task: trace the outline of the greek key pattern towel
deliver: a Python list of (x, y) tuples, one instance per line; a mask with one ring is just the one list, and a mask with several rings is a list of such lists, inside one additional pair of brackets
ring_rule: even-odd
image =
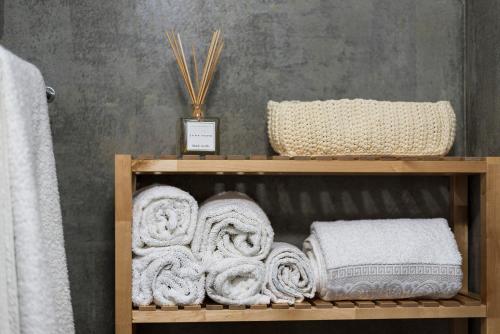
[(445, 219), (388, 219), (386, 220), (370, 220), (323, 222), (315, 222), (311, 227), (311, 235), (304, 241), (304, 251), (310, 258), (317, 281), (317, 290), (320, 297), (326, 300), (373, 299), (396, 299), (422, 297), (429, 298), (451, 298), (460, 290), (462, 281), (461, 259), (455, 239)]

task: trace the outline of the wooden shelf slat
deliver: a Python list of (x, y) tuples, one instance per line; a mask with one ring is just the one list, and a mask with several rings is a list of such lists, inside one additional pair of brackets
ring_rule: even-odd
[(267, 160), (268, 158), (268, 156), (264, 155), (251, 155), (249, 159), (252, 160)]
[(398, 304), (394, 301), (390, 300), (378, 300), (374, 302), (381, 307), (396, 307), (397, 305)]
[(283, 160), (288, 157), (273, 158), (268, 160), (247, 159), (243, 156), (228, 156), (226, 160), (211, 160), (211, 158), (199, 159), (199, 156), (183, 156), (183, 159), (174, 160), (162, 159), (148, 160), (132, 160), (132, 168), (134, 172), (151, 173), (201, 173), (205, 174), (228, 173), (240, 174), (244, 173), (275, 174), (432, 174), (444, 175), (459, 174), (480, 174), (486, 172), (486, 161), (482, 160), (374, 160), (344, 160), (340, 159), (332, 160)]
[(297, 309), (310, 309), (312, 307), (311, 303), (307, 302), (308, 301), (304, 301), (302, 302), (298, 302), (294, 304), (294, 308)]
[(469, 306), (477, 306), (481, 305), (481, 301), (478, 299), (463, 295), (460, 294), (456, 296), (453, 299), (457, 300), (464, 305)]
[(398, 300), (397, 302), (400, 306), (405, 307), (417, 307), (419, 305), (417, 301), (411, 300)]
[(161, 306), (161, 310), (164, 311), (176, 311), (178, 310), (178, 306), (176, 305), (163, 305), (165, 306)]
[(424, 306), (414, 301), (417, 305), (409, 307), (382, 306), (382, 301), (376, 301), (377, 307), (370, 301), (373, 305), (367, 307), (364, 301), (337, 301), (334, 308), (331, 302), (327, 307), (315, 300), (314, 307), (298, 307), (278, 308), (266, 305), (253, 305), (248, 308), (242, 305), (230, 305), (228, 310), (219, 305), (202, 307), (196, 310), (183, 309), (176, 312), (164, 312), (153, 310), (132, 310), (133, 323), (164, 323), (187, 322), (222, 322), (245, 321), (281, 321), (304, 320), (339, 320), (362, 319), (408, 319), (431, 318), (486, 318), (486, 306), (483, 304), (476, 306), (463, 305), (454, 299), (447, 302), (442, 301), (436, 307)]
[(155, 311), (156, 309), (156, 305), (143, 305), (145, 306), (140, 306), (137, 308), (141, 311)]
[(227, 160), (246, 160), (247, 157), (244, 155), (228, 155), (227, 158)]
[(375, 307), (375, 303), (371, 301), (355, 301), (356, 306), (362, 308), (371, 308)]
[(319, 299), (315, 299), (311, 301), (313, 302), (312, 303), (316, 308), (321, 309), (328, 308), (332, 308), (333, 306), (334, 305), (330, 302)]
[(422, 306), (427, 307), (438, 307), (440, 305), (438, 301), (434, 300), (419, 300), (419, 302)]
[(225, 160), (226, 158), (226, 156), (222, 155), (206, 155), (205, 158), (205, 160)]
[(353, 302), (349, 301), (338, 301), (334, 302), (335, 306), (339, 308), (354, 308), (356, 306)]
[(206, 305), (206, 309), (209, 310), (222, 310), (224, 308), (223, 305), (219, 304), (211, 303), (207, 303)]
[(439, 300), (439, 303), (444, 306), (449, 307), (456, 307), (461, 306), (460, 302), (459, 302), (455, 300)]
[(184, 155), (180, 158), (182, 158), (182, 160), (200, 160), (200, 155)]
[(272, 303), (271, 306), (271, 308), (276, 309), (288, 309), (289, 307), (289, 305), (285, 303)]

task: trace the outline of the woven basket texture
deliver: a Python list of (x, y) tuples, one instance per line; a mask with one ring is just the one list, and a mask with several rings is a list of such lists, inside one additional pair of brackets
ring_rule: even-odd
[(395, 102), (355, 99), (304, 102), (298, 101), (268, 102), (268, 133), (270, 142), (274, 150), (281, 155), (288, 156), (429, 156), (445, 156), (453, 145), (455, 136), (456, 118), (451, 104), (446, 101), (434, 102)]

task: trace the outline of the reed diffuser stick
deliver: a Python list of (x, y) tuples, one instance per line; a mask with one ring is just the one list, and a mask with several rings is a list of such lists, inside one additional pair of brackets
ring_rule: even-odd
[(206, 57), (200, 79), (197, 59), (195, 49), (193, 44), (192, 50), (193, 64), (196, 87), (194, 87), (193, 82), (184, 51), (180, 34), (173, 32), (175, 31), (166, 32), (166, 36), (171, 48), (192, 103), (193, 105), (193, 115), (198, 118), (202, 117), (201, 112), (201, 107), (204, 103), (211, 83), (212, 83), (216, 68), (219, 62), (224, 43), (222, 39), (220, 30), (217, 30), (212, 33), (212, 36)]
[(194, 98), (196, 98), (196, 94), (194, 90), (192, 82), (191, 77), (188, 66), (186, 60), (183, 48), (181, 39), (179, 34), (177, 34), (178, 43), (180, 52), (182, 56), (182, 62), (184, 67), (187, 74), (188, 85), (188, 89), (190, 89)]
[(198, 69), (198, 65), (195, 48), (193, 43), (192, 48), (192, 54), (194, 66), (194, 71), (196, 86), (196, 87), (199, 91), (200, 84), (199, 73)]
[(208, 53), (207, 60), (207, 66), (203, 76), (204, 80), (202, 86), (202, 88), (199, 93), (198, 98), (201, 103), (205, 100), (208, 88), (212, 79), (214, 71), (214, 67), (217, 63), (217, 59), (215, 58), (217, 53), (217, 48), (219, 47), (220, 39), (219, 40), (220, 34), (219, 30), (214, 33), (212, 41), (211, 46)]
[[(199, 93), (203, 91), (206, 85), (208, 70), (209, 65), (210, 67), (210, 61), (212, 53), (212, 51), (214, 47), (215, 40), (217, 35), (217, 31), (212, 34), (212, 38), (209, 47), (203, 70), (201, 84), (200, 88)], [(201, 94), (198, 94), (198, 103), (202, 104), (201, 103)]]
[(213, 63), (211, 67), (208, 82), (204, 91), (203, 91), (200, 100), (204, 101), (208, 92), (208, 88), (213, 80), (216, 67), (220, 59), (220, 54), (221, 54), (224, 43), (222, 41), (217, 47), (215, 53), (215, 59), (217, 59)]
[(182, 61), (178, 44), (177, 45), (175, 34), (172, 32), (166, 32), (166, 35), (170, 44), (175, 58), (177, 62), (182, 76), (193, 104), (195, 103), (196, 99), (196, 95), (192, 86), (192, 82), (190, 85), (190, 79), (188, 81), (189, 73), (185, 65)]

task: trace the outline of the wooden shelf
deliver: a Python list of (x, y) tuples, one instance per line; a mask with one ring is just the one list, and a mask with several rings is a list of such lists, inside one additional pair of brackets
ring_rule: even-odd
[(187, 174), (191, 173), (214, 174), (440, 174), (444, 175), (459, 174), (478, 174), (485, 173), (487, 169), (487, 161), (482, 158), (447, 157), (443, 158), (425, 158), (419, 157), (391, 158), (356, 157), (297, 157), (293, 158), (285, 157), (245, 156), (185, 156), (179, 159), (174, 156), (170, 156), (156, 159), (151, 156), (140, 156), (132, 161), (132, 171), (137, 174), (144, 173), (160, 174), (165, 173), (182, 173)]
[(391, 301), (364, 301), (320, 302), (312, 301), (301, 303), (291, 307), (286, 304), (256, 305), (248, 307), (240, 306), (225, 306), (214, 304), (209, 304), (201, 306), (187, 306), (183, 308), (147, 306), (132, 310), (132, 319), (133, 323), (226, 322), (241, 321), (251, 322), (256, 321), (287, 321), (310, 320), (343, 320), (366, 319), (402, 319), (425, 318), (481, 318), (486, 317), (486, 306), (478, 300), (465, 296), (460, 295), (451, 300)]
[[(205, 322), (325, 320), (372, 319), (401, 319), (450, 318), (451, 333), (458, 334), (467, 328), (466, 318), (480, 318), (481, 333), (488, 334), (500, 333), (500, 297), (498, 261), (500, 257), (500, 247), (498, 241), (500, 235), (500, 157), (475, 158), (461, 157), (328, 157), (234, 156), (159, 156), (145, 155), (134, 158), (129, 155), (116, 155), (115, 160), (115, 326), (117, 334), (133, 334), (139, 327), (134, 324), (151, 323)], [(172, 174), (183, 175), (196, 174), (301, 175), (399, 175), (429, 175), (448, 176), (450, 187), (449, 195), (450, 223), (460, 251), (463, 255), (462, 270), (464, 274), (461, 293), (450, 300), (393, 300), (325, 302), (314, 300), (291, 306), (278, 304), (244, 307), (237, 305), (225, 306), (213, 304), (179, 307), (171, 306), (159, 308), (153, 305), (145, 306), (138, 309), (132, 307), (131, 295), (132, 265), (131, 233), (132, 219), (132, 194), (136, 189), (137, 173), (154, 174)], [(468, 253), (469, 242), (468, 187), (470, 174), (479, 174), (479, 187), (478, 196), (481, 232), (478, 241), (481, 247), (479, 275), (481, 279), (480, 300), (468, 291)]]

